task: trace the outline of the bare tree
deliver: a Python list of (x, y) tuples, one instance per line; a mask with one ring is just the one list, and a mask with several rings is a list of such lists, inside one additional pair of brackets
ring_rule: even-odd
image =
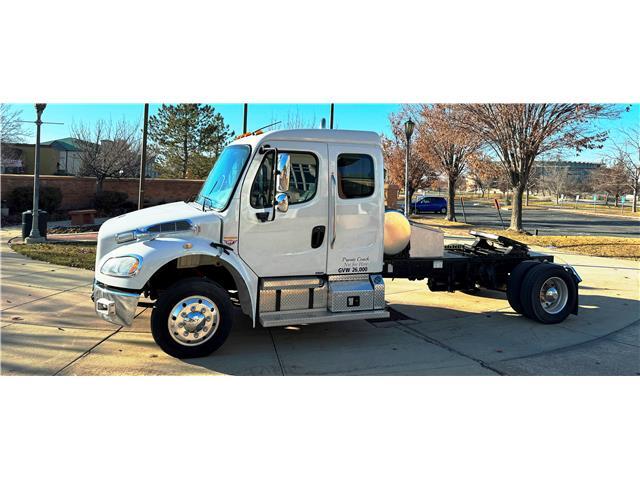
[(447, 193), (448, 199), (447, 220), (456, 221), (455, 208), (455, 190), (459, 180), (466, 168), (468, 159), (479, 150), (481, 143), (478, 136), (468, 130), (461, 129), (459, 125), (466, 113), (459, 105), (447, 104), (425, 104), (423, 105), (406, 105), (398, 116), (397, 123), (411, 116), (417, 123), (416, 129), (418, 133), (415, 143), (415, 151), (423, 157), (431, 160), (436, 171), (447, 178)]
[(104, 179), (111, 177), (136, 177), (138, 172), (139, 146), (138, 130), (137, 126), (121, 121), (114, 123), (110, 121), (99, 120), (92, 126), (85, 123), (72, 126), (72, 134), (78, 144), (81, 166), (79, 175), (96, 177), (97, 192), (102, 192)]
[(0, 104), (0, 140), (4, 143), (16, 143), (23, 142), (28, 133), (25, 127), (25, 124), (20, 122), (21, 110), (13, 110), (9, 104)]
[(628, 129), (621, 129), (623, 139), (623, 143), (614, 142), (613, 153), (607, 157), (615, 163), (620, 162), (625, 168), (627, 172), (628, 185), (633, 194), (632, 211), (637, 213), (637, 207), (638, 191), (640, 184), (640, 130), (637, 128), (632, 128)]
[(629, 187), (629, 180), (627, 167), (622, 158), (615, 158), (609, 160), (608, 164), (604, 164), (590, 175), (590, 182), (594, 193), (605, 193), (614, 196), (615, 200), (615, 205), (617, 208), (620, 197), (628, 191)]
[(546, 165), (545, 162), (541, 162), (538, 166), (540, 179), (539, 184), (542, 189), (547, 191), (555, 197), (555, 203), (559, 204), (560, 195), (565, 193), (570, 184), (569, 170), (567, 165), (563, 166), (559, 156), (553, 161)]
[(320, 122), (316, 120), (315, 114), (310, 118), (304, 118), (297, 107), (294, 111), (290, 110), (287, 111), (286, 118), (277, 117), (274, 115), (271, 116), (270, 124), (275, 124), (264, 129), (267, 131), (285, 129), (313, 129), (319, 127)]
[(595, 129), (593, 121), (604, 118), (617, 118), (619, 111), (615, 106), (596, 104), (469, 104), (461, 106), (468, 114), (462, 118), (461, 127), (478, 135), (496, 154), (506, 169), (513, 196), (510, 230), (522, 231), (522, 200), (534, 162), (541, 154), (573, 148), (577, 153), (585, 149), (602, 148), (602, 144), (607, 138), (607, 132)]
[[(406, 141), (404, 137), (404, 133), (400, 134), (399, 126), (392, 124), (393, 138), (388, 138), (382, 135), (382, 145), (384, 161), (388, 180), (402, 188), (404, 185), (406, 152)], [(411, 199), (414, 192), (419, 189), (428, 188), (433, 182), (435, 177), (433, 169), (427, 160), (414, 153), (410, 156), (409, 163), (409, 192), (405, 192)]]
[(503, 167), (497, 162), (483, 152), (478, 152), (469, 157), (467, 172), (469, 178), (473, 183), (476, 189), (481, 191), (482, 198), (490, 188), (497, 188), (499, 185), (499, 180), (503, 178)]

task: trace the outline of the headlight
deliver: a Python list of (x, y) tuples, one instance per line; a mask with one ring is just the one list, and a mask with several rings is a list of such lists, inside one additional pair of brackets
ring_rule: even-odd
[(131, 277), (137, 274), (141, 267), (142, 261), (142, 257), (135, 255), (127, 255), (129, 256), (116, 257), (108, 259), (101, 268), (101, 273), (112, 276), (121, 277)]

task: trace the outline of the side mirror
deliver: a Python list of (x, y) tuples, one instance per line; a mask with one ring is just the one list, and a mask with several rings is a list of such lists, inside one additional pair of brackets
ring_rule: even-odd
[(282, 213), (286, 213), (288, 211), (289, 205), (289, 199), (287, 194), (282, 192), (276, 195), (275, 200), (276, 207), (278, 211)]
[[(276, 170), (276, 189), (277, 193), (283, 193), (289, 190), (290, 179), (291, 161), (289, 153), (278, 153), (277, 159)], [(276, 202), (279, 206), (279, 203), (276, 198)]]

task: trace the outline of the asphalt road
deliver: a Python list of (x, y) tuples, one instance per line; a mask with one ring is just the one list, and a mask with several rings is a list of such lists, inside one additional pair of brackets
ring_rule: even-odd
[[(627, 236), (640, 237), (640, 221), (634, 219), (571, 213), (554, 210), (540, 209), (524, 209), (523, 214), (523, 226), (527, 231), (534, 232), (537, 228), (540, 235), (583, 235), (606, 236)], [(501, 228), (501, 224), (496, 209), (488, 205), (475, 203), (471, 201), (465, 201), (466, 222), (482, 227)], [(503, 210), (501, 212), (505, 225), (509, 225), (511, 212)], [(457, 202), (456, 207), (457, 221), (464, 221), (461, 206)], [(424, 216), (442, 218), (442, 214), (428, 214)]]

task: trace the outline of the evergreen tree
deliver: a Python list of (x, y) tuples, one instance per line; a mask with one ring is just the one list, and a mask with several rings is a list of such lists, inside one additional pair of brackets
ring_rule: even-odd
[(173, 178), (204, 178), (228, 141), (234, 134), (224, 122), (222, 115), (216, 112), (212, 106), (199, 104), (185, 104), (169, 105), (163, 104), (156, 115), (151, 116), (149, 120), (149, 136), (159, 153), (158, 165), (161, 176)]

